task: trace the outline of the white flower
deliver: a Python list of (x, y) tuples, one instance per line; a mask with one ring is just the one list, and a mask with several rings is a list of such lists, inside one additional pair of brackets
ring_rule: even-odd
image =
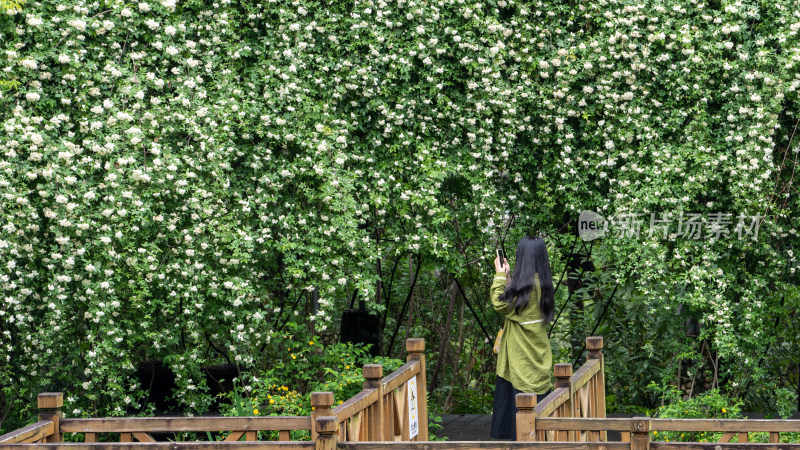
[(173, 34), (174, 36), (177, 30), (176, 29), (176, 28), (170, 25), (170, 26), (165, 27), (164, 32), (168, 35), (172, 36)]
[(65, 64), (70, 62), (71, 58), (67, 55), (61, 54), (58, 58), (59, 63)]
[(22, 66), (28, 69), (35, 70), (37, 69), (38, 65), (36, 61), (34, 60), (26, 59), (21, 61)]
[(29, 101), (34, 102), (32, 101), (37, 101), (40, 99), (40, 95), (37, 93), (29, 92), (31, 93), (26, 93), (26, 100)]
[(100, 283), (100, 287), (103, 289), (107, 289), (106, 290), (110, 288), (110, 283), (106, 281), (104, 281)]
[(86, 27), (86, 22), (82, 20), (78, 19), (74, 19), (67, 22), (68, 24), (69, 25), (75, 28), (80, 31), (85, 31)]
[(143, 2), (138, 4), (138, 8), (140, 12), (149, 12), (151, 8), (150, 8), (149, 4)]
[(121, 17), (130, 18), (132, 15), (132, 11), (126, 8), (120, 12)]
[(26, 22), (29, 26), (38, 26), (43, 24), (43, 22), (41, 18), (35, 16), (29, 15), (27, 15)]

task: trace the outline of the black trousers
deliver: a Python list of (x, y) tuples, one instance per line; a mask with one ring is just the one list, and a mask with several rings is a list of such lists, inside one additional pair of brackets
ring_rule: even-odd
[[(499, 376), (496, 381), (490, 437), (494, 439), (512, 440), (516, 440), (516, 415), (517, 411), (515, 397), (520, 391), (514, 388), (510, 382)], [(537, 394), (537, 402), (541, 402), (551, 391), (543, 394)]]

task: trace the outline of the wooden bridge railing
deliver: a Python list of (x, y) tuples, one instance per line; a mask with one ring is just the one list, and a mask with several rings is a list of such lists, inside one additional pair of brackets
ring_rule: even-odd
[[(405, 344), (408, 352), (407, 363), (386, 377), (382, 377), (383, 368), (379, 365), (365, 365), (362, 372), (366, 380), (362, 392), (333, 408), (333, 392), (315, 392), (311, 394), (311, 416), (198, 417), (129, 417), (89, 419), (85, 418), (63, 419), (60, 409), (63, 405), (63, 393), (43, 393), (38, 396), (39, 422), (0, 436), (0, 448), (15, 444), (38, 444), (60, 443), (64, 433), (83, 433), (86, 445), (96, 442), (99, 434), (119, 434), (119, 443), (157, 443), (151, 433), (216, 432), (230, 432), (225, 439), (228, 443), (241, 440), (258, 441), (258, 431), (278, 431), (278, 441), (296, 446), (313, 448), (320, 431), (313, 425), (322, 417), (334, 417), (338, 440), (358, 441), (373, 440), (428, 441), (427, 402), (425, 372), (424, 339), (408, 339)], [(292, 430), (308, 430), (313, 442), (290, 442)], [(203, 441), (195, 441), (197, 445), (204, 446)], [(219, 445), (216, 440), (206, 444)], [(240, 442), (239, 446), (248, 447)]]
[[(383, 377), (383, 368), (379, 365), (365, 365), (362, 372), (365, 378), (364, 388), (361, 392), (330, 411), (329, 416), (336, 417), (336, 425), (339, 439), (352, 442), (363, 441), (428, 441), (428, 431), (426, 381), (424, 346), (424, 339), (408, 339), (405, 344), (408, 354), (406, 363), (386, 377)], [(317, 417), (323, 416), (322, 410)]]
[(605, 383), (603, 353), (603, 338), (598, 335), (586, 338), (587, 360), (574, 374), (572, 364), (555, 364), (554, 369), (555, 382), (554, 390), (538, 405), (536, 394), (518, 394), (515, 399), (519, 411), (516, 416), (518, 441), (607, 441), (606, 431), (553, 430), (547, 430), (537, 427), (537, 422), (545, 418), (605, 418)]
[[(573, 374), (571, 365), (556, 365), (554, 372), (557, 380), (554, 391), (538, 405), (534, 394), (521, 394), (516, 398), (519, 411), (517, 418), (518, 442), (427, 442), (427, 409), (425, 383), (424, 341), (420, 339), (407, 340), (408, 359), (405, 365), (386, 377), (382, 376), (383, 368), (378, 365), (365, 365), (363, 372), (366, 381), (360, 393), (333, 409), (333, 393), (319, 392), (311, 394), (312, 416), (290, 417), (202, 417), (63, 419), (59, 411), (63, 401), (60, 393), (40, 394), (38, 401), (40, 412), (38, 422), (0, 437), (0, 449), (53, 450), (84, 448), (109, 450), (132, 449), (208, 449), (212, 448), (278, 450), (376, 450), (409, 449), (415, 450), (540, 448), (544, 450), (742, 450), (783, 449), (800, 450), (800, 444), (779, 444), (781, 432), (800, 432), (800, 420), (694, 419), (661, 419), (645, 417), (627, 419), (605, 418), (604, 372), (601, 337), (587, 338), (589, 354), (585, 363)], [(152, 442), (151, 432), (232, 431), (226, 442)], [(718, 443), (652, 442), (653, 431), (712, 432), (724, 433)], [(85, 432), (87, 443), (60, 444), (62, 433)], [(258, 430), (280, 430), (278, 442), (255, 441)], [(290, 430), (310, 430), (313, 441), (290, 442)], [(119, 433), (123, 442), (92, 443), (98, 433)], [(750, 443), (748, 433), (768, 433), (769, 444)], [(606, 442), (608, 430), (621, 432), (622, 442)], [(418, 433), (414, 436), (410, 429), (412, 423), (418, 423)], [(409, 401), (409, 393), (413, 393), (416, 387), (416, 403)], [(417, 422), (410, 420), (417, 409)], [(230, 441), (244, 437), (248, 442)]]

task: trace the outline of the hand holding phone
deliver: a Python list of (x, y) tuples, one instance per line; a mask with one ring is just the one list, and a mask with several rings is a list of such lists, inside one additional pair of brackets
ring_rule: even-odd
[(500, 249), (496, 250), (497, 255), (495, 261), (495, 267), (497, 272), (506, 272), (507, 276), (510, 271), (510, 267), (505, 254), (504, 250)]

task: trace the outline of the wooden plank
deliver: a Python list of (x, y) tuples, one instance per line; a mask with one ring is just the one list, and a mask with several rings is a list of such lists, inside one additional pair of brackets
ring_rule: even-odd
[(363, 412), (359, 412), (353, 416), (349, 419), (348, 430), (348, 439), (351, 441), (361, 441), (361, 429), (363, 414)]
[(735, 435), (736, 434), (732, 432), (728, 432), (723, 435), (718, 442), (721, 443), (729, 443)]
[(25, 443), (34, 442), (54, 434), (54, 422), (50, 420), (43, 420), (11, 432), (4, 435), (0, 436), (0, 443), (8, 444), (19, 443)]
[(245, 434), (245, 440), (248, 441), (257, 441), (257, 431), (251, 431), (246, 431)]
[(412, 361), (405, 364), (390, 374), (380, 380), (383, 386), (384, 392), (388, 392), (406, 383), (407, 381), (420, 372), (420, 365), (418, 361)]
[(133, 442), (132, 435), (131, 433), (120, 433), (120, 442)]
[(543, 417), (541, 418), (537, 417), (536, 422), (536, 430), (568, 430), (591, 431), (626, 431), (630, 432), (632, 420), (633, 421), (642, 419), (616, 418), (589, 418)]
[(569, 400), (570, 393), (568, 388), (558, 388), (553, 390), (535, 409), (538, 418), (549, 417), (556, 409)]
[(377, 402), (379, 394), (378, 389), (373, 388), (371, 389), (365, 389), (360, 392), (343, 403), (332, 409), (332, 415), (338, 416), (337, 417), (340, 422), (351, 417), (367, 408), (370, 405)]
[(410, 434), (409, 412), (408, 395), (408, 387), (404, 384), (397, 389), (403, 394), (401, 396), (402, 400), (400, 404), (401, 410), (401, 416), (403, 425), (401, 429), (401, 441), (411, 441)]
[(142, 442), (156, 442), (154, 438), (148, 434), (147, 433), (139, 432), (132, 432), (133, 436), (135, 437), (137, 441)]
[(280, 430), (279, 433), (279, 440), (282, 441), (291, 441), (291, 431), (289, 430)]
[(84, 436), (84, 441), (87, 443), (91, 443), (96, 442), (96, 434), (94, 433), (85, 433)]
[(651, 419), (651, 430), (666, 431), (694, 431), (717, 432), (800, 432), (800, 420), (794, 419), (781, 420), (779, 419)]
[(601, 368), (600, 359), (594, 359), (586, 362), (569, 378), (572, 385), (573, 392), (584, 386), (600, 371)]
[(748, 441), (748, 433), (744, 432), (740, 432), (739, 434), (738, 432), (738, 443), (747, 443)]
[(248, 442), (244, 441), (232, 442), (202, 441), (187, 441), (185, 442), (140, 442), (122, 443), (112, 442), (90, 443), (51, 443), (43, 444), (3, 445), (3, 449), (36, 450), (156, 450), (212, 450), (216, 449), (227, 450), (317, 450), (314, 441), (294, 442), (268, 442), (262, 441)]
[(390, 450), (399, 449), (422, 450), (443, 450), (447, 449), (464, 450), (473, 450), (490, 449), (494, 450), (507, 449), (527, 449), (560, 450), (630, 450), (630, 444), (615, 442), (591, 443), (549, 442), (486, 441), (437, 441), (433, 442), (417, 441), (409, 442), (338, 442), (337, 446), (338, 450)]
[(650, 450), (800, 450), (800, 444), (787, 444), (755, 443), (742, 444), (736, 443), (729, 443), (723, 444), (711, 442), (712, 443), (678, 443), (652, 442), (650, 445)]
[(233, 441), (239, 441), (244, 434), (244, 431), (232, 431), (231, 434), (226, 437), (224, 441), (232, 442)]
[(268, 416), (264, 417), (138, 417), (83, 419), (61, 419), (60, 424), (61, 433), (78, 432), (82, 433), (91, 432), (95, 433), (106, 432), (169, 432), (208, 431), (251, 430), (311, 430), (311, 416)]
[(406, 416), (404, 416), (406, 401), (406, 390), (401, 387), (393, 390), (394, 418), (394, 436), (401, 436), (402, 439), (403, 430), (406, 428)]
[(770, 443), (779, 443), (780, 441), (780, 433), (776, 432), (771, 432), (769, 435)]
[(579, 388), (577, 392), (578, 396), (578, 404), (580, 409), (580, 413), (579, 417), (586, 418), (590, 417), (589, 402), (589, 390), (588, 386), (584, 386)]

